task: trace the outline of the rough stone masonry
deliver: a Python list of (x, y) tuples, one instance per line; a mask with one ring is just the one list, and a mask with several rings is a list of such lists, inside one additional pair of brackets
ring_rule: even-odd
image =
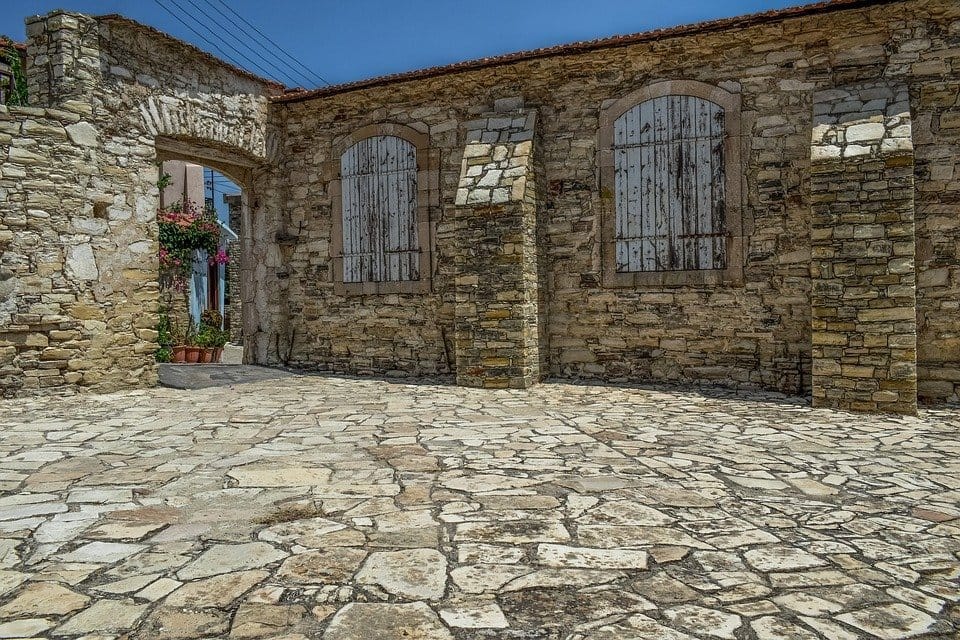
[(849, 90), (841, 88), (815, 93), (813, 144), (811, 154), (813, 216), (811, 233), (812, 257), (813, 396), (821, 403), (868, 410), (878, 408), (902, 412), (915, 411), (917, 394), (916, 357), (916, 310), (914, 168), (908, 87), (866, 83)]
[[(453, 373), (462, 385), (526, 387), (546, 376), (625, 383), (660, 382), (770, 389), (811, 397), (816, 405), (868, 411), (914, 412), (918, 404), (960, 401), (960, 6), (949, 0), (837, 0), (817, 5), (495, 58), (317, 90), (287, 92), (165, 35), (117, 16), (90, 17), (60, 12), (28, 20), (28, 71), (35, 108), (0, 110), (0, 249), (0, 385), (7, 396), (66, 386), (103, 390), (154, 384), (156, 288), (156, 160), (181, 158), (219, 168), (242, 184), (240, 286), (247, 361), (358, 374), (415, 376)], [(730, 248), (728, 271), (645, 274), (625, 287), (609, 276), (604, 237), (614, 226), (616, 185), (604, 177), (606, 108), (663, 86), (682, 87), (679, 97), (727, 95), (723, 140), (728, 180), (719, 234)], [(337, 279), (341, 148), (362, 130), (413, 131), (417, 138), (422, 281), (402, 287), (345, 287)]]

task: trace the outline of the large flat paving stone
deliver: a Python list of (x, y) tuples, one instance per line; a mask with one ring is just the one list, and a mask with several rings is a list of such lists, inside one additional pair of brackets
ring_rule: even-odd
[(253, 542), (244, 544), (228, 545), (217, 545), (210, 548), (201, 555), (194, 561), (179, 571), (176, 576), (182, 580), (188, 580), (249, 569), (259, 568), (286, 558), (288, 554), (267, 543), (259, 542)]
[(338, 611), (325, 632), (322, 640), (396, 640), (402, 638), (421, 640), (453, 640), (453, 636), (429, 606), (422, 602), (415, 602), (406, 604), (364, 603), (352, 603)]
[(447, 579), (447, 563), (445, 558), (439, 551), (432, 549), (412, 549), (401, 551), (372, 553), (356, 576), (358, 583), (378, 585), (391, 594), (413, 600), (437, 600), (443, 596)]

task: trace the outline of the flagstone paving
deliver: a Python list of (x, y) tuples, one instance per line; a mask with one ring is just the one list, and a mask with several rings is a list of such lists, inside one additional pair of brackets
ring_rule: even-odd
[(287, 376), (279, 379), (190, 391), (160, 389), (105, 395), (0, 402), (0, 638), (273, 638), (289, 640), (510, 639), (627, 640), (635, 638), (755, 640), (957, 638), (960, 627), (960, 416), (954, 408), (925, 411), (917, 418), (867, 416), (811, 409), (803, 401), (781, 397), (546, 383), (529, 391), (498, 391), (321, 376)]

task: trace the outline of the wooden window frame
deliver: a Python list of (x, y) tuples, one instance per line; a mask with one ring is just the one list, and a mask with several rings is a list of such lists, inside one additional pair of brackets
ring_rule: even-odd
[[(429, 135), (410, 126), (394, 123), (379, 123), (360, 128), (333, 145), (333, 157), (327, 167), (332, 176), (328, 187), (332, 206), (331, 247), (332, 271), (335, 294), (342, 295), (424, 294), (431, 291), (434, 237), (430, 217), (430, 207), (438, 205), (439, 163), (439, 152), (430, 148)], [(343, 282), (343, 215), (341, 157), (353, 145), (365, 139), (378, 136), (394, 136), (405, 140), (415, 147), (417, 158), (417, 230), (420, 246), (419, 279), (403, 281)]]
[[(743, 220), (741, 146), (743, 141), (741, 131), (741, 99), (739, 95), (709, 84), (687, 80), (654, 82), (600, 108), (599, 155), (601, 205), (601, 258), (603, 287), (614, 288), (656, 286), (738, 285), (743, 284), (743, 265), (745, 242)], [(688, 96), (700, 98), (715, 103), (724, 110), (724, 178), (725, 198), (724, 215), (726, 239), (726, 265), (725, 269), (618, 272), (616, 261), (616, 217), (614, 132), (617, 119), (635, 106), (648, 100), (665, 96)]]

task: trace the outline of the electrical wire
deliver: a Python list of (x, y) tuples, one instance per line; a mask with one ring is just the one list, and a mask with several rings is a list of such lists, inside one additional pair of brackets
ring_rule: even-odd
[[(312, 70), (278, 44), (254, 25), (252, 24), (223, 0), (216, 0), (219, 4), (223, 6), (228, 10), (248, 27), (258, 34), (277, 51), (285, 55), (289, 60), (312, 76), (321, 83), (327, 85), (332, 85), (324, 77)], [(264, 46), (265, 50), (272, 51), (270, 48)], [(279, 60), (279, 56), (275, 57)]]
[(208, 182), (208, 184), (213, 184), (213, 185), (222, 189), (234, 191), (240, 191), (240, 187), (234, 183), (229, 181), (223, 181), (215, 180), (211, 183)]
[[(224, 59), (233, 65), (242, 68), (245, 66), (233, 59), (225, 53), (215, 44), (185, 21), (160, 0), (154, 0), (155, 3), (162, 8), (195, 35), (206, 43)], [(269, 72), (263, 71), (258, 65), (253, 66), (258, 69), (259, 73), (272, 80), (276, 81)], [(176, 4), (176, 0), (164, 0), (171, 3), (183, 12), (183, 8)], [(187, 16), (194, 17), (188, 13), (184, 12)]]
[[(238, 42), (242, 48), (245, 43), (236, 34), (236, 30), (224, 25), (218, 20), (207, 12), (193, 0), (184, 0), (193, 7), (225, 33)], [(288, 64), (278, 65), (272, 64), (260, 57), (259, 62), (264, 66), (274, 71), (273, 76), (276, 77), (282, 76), (294, 85), (300, 84), (301, 80), (286, 70), (290, 68)], [(215, 36), (219, 36), (223, 44), (228, 47), (238, 55), (243, 56), (243, 54), (235, 48), (220, 34), (214, 33)], [(213, 33), (213, 30), (208, 25), (207, 30)], [(195, 20), (200, 21), (194, 15)]]

